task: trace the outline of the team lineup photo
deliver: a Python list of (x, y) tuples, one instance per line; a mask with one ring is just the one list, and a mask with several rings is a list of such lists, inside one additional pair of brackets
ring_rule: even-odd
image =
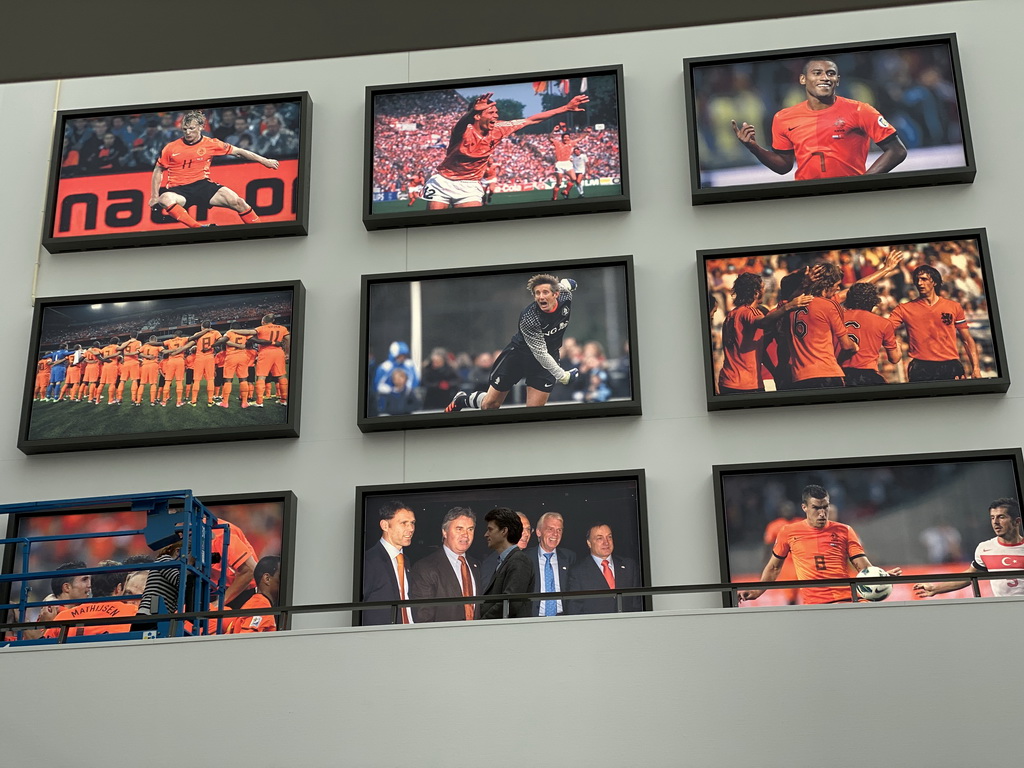
[(34, 328), (31, 382), (26, 398), (22, 432), (22, 450), (66, 443), (65, 447), (101, 447), (90, 443), (125, 439), (181, 442), (181, 434), (195, 433), (194, 439), (241, 438), (275, 430), (287, 435), (297, 416), (289, 403), (294, 391), (303, 286), (291, 282), (236, 290), (228, 288), (160, 294), (39, 300)]
[[(452, 87), (418, 88), (392, 86), (369, 90), (368, 103), (372, 148), (367, 170), (369, 177), (367, 226), (372, 227), (375, 216), (453, 211), (469, 216), (474, 209), (548, 203), (553, 214), (559, 206), (573, 208), (584, 201), (620, 197), (624, 194), (620, 75), (605, 70), (586, 73), (544, 74), (532, 79), (452, 83)], [(436, 223), (429, 215), (405, 223)]]
[[(637, 588), (649, 585), (649, 575), (644, 478), (641, 470), (521, 479), (357, 488), (357, 519), (353, 601), (366, 602), (448, 598), (471, 596)], [(361, 624), (418, 623), (503, 618), (502, 602), (496, 597), (495, 601), (406, 607), (394, 612), (387, 608), (363, 610)], [(509, 618), (606, 613), (618, 611), (614, 596), (509, 602)], [(622, 596), (622, 612), (642, 611), (650, 607), (642, 596)]]
[[(740, 589), (737, 595), (741, 608), (774, 605), (969, 598), (975, 596), (968, 575), (1024, 569), (1024, 537), (1021, 530), (1020, 487), (1021, 454), (1019, 448), (962, 454), (787, 463), (785, 468), (778, 465), (719, 466), (714, 468), (723, 582), (740, 583), (858, 578), (875, 580), (857, 585), (856, 599), (848, 585)], [(1024, 595), (1024, 581), (1012, 577), (1003, 579), (979, 579), (979, 597)], [(915, 576), (921, 579), (895, 584), (885, 582), (888, 576)], [(955, 580), (932, 581), (937, 576), (963, 576)]]
[(759, 398), (778, 400), (780, 394), (797, 403), (827, 397), (824, 391), (844, 390), (845, 399), (873, 396), (889, 397), (916, 390), (923, 392), (944, 382), (954, 391), (1004, 391), (1008, 382), (984, 233), (957, 233), (948, 237), (926, 237), (777, 247), (780, 251), (713, 251), (700, 254), (707, 311), (706, 336), (709, 405), (726, 408), (730, 401), (756, 405)]
[(531, 418), (546, 418), (538, 412), (560, 405), (605, 412), (634, 405), (638, 395), (633, 317), (631, 259), (613, 258), (532, 266), (522, 265), (459, 274), (413, 273), (407, 276), (384, 275), (364, 277), (365, 397), (361, 405), (361, 428), (401, 428), (429, 420), (431, 426), (464, 423), (466, 416), (492, 416), (504, 411), (530, 412)]

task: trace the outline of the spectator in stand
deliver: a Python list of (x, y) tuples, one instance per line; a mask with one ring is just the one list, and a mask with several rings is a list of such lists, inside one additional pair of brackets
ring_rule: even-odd
[(425, 391), (423, 405), (424, 410), (443, 410), (451, 400), (454, 392), (459, 390), (460, 377), (453, 367), (449, 363), (447, 350), (439, 347), (433, 350), (429, 360), (424, 363), (422, 373), (422, 382)]

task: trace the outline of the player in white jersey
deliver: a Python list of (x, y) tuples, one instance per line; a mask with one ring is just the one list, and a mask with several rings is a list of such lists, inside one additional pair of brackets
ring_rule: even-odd
[(573, 169), (576, 175), (576, 185), (580, 197), (584, 196), (584, 179), (586, 175), (588, 158), (587, 154), (577, 145), (573, 149), (570, 160)]
[[(999, 498), (989, 505), (990, 521), (996, 536), (980, 543), (976, 549), (974, 559), (964, 573), (985, 573), (996, 571), (1024, 569), (1024, 537), (1021, 530), (1021, 514), (1018, 502), (1010, 498)], [(914, 584), (915, 596), (922, 598), (957, 590), (970, 585), (970, 580)], [(1024, 580), (1018, 579), (997, 580), (992, 578), (989, 582), (994, 596), (998, 597), (1024, 595)]]

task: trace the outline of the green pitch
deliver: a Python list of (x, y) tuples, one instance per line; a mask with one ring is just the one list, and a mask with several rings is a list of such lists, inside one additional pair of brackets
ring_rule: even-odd
[(118, 405), (107, 405), (104, 397), (99, 405), (66, 400), (59, 402), (32, 402), (29, 440), (36, 440), (119, 434), (157, 433), (171, 431), (214, 428), (225, 429), (263, 425), (284, 424), (287, 419), (288, 408), (280, 405), (278, 399), (264, 399), (264, 408), (252, 407), (241, 409), (237, 383), (232, 390), (230, 407), (226, 409), (218, 406), (208, 407), (205, 389), (201, 389), (196, 407), (186, 404), (176, 408), (174, 389), (167, 406), (150, 405), (147, 391), (140, 406), (135, 406), (125, 399)]
[[(551, 200), (551, 190), (535, 190), (537, 191), (495, 193), (492, 203), (488, 207), (498, 207), (503, 205), (538, 202), (551, 202), (554, 208), (557, 202)], [(420, 198), (411, 206), (404, 200), (381, 202), (373, 203), (372, 210), (373, 214), (421, 211), (426, 211), (426, 201)], [(590, 199), (621, 194), (621, 185), (616, 185), (586, 187), (585, 199)], [(580, 199), (575, 188), (570, 193), (570, 200)]]

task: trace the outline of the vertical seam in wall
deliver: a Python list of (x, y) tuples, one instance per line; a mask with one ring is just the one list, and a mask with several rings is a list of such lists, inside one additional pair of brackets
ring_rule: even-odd
[[(38, 281), (41, 262), (41, 254), (42, 246), (40, 245), (37, 249), (30, 292), (30, 306), (34, 308), (38, 289)], [(55, 86), (56, 84), (52, 113), (52, 121), (54, 141), (56, 141), (56, 116), (58, 111), (62, 79), (56, 79)], [(41, 210), (43, 216), (45, 217), (46, 205), (46, 196), (49, 191), (49, 184), (47, 184), (44, 194), (43, 204)], [(46, 178), (50, 180), (53, 169), (48, 166)], [(53, 161), (51, 152), (50, 163)], [(42, 225), (46, 226), (45, 220)]]

